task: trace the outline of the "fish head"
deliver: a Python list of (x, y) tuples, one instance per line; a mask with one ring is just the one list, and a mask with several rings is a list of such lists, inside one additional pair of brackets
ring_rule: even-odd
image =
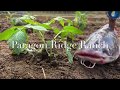
[(78, 49), (74, 54), (74, 56), (83, 60), (83, 59), (87, 61), (90, 61), (91, 63), (104, 64), (109, 63), (116, 60), (119, 56), (119, 43), (118, 43), (119, 41), (114, 31), (108, 30), (110, 29), (106, 26), (104, 26), (104, 27), (93, 33), (92, 33), (82, 46), (82, 48)]

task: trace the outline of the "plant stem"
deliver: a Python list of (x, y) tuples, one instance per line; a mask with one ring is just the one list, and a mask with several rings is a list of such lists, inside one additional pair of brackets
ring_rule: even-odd
[(54, 41), (62, 32), (61, 30), (54, 38)]
[[(43, 40), (44, 46), (46, 44), (45, 39), (42, 33), (39, 31), (40, 36), (42, 37), (42, 42)], [(48, 48), (45, 48), (45, 49), (48, 54), (48, 56), (51, 56), (51, 53), (50, 55), (47, 49)]]

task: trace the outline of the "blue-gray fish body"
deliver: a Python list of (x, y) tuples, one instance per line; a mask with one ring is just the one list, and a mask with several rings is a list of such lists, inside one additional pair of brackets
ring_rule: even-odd
[(81, 60), (86, 60), (92, 62), (92, 63), (103, 64), (109, 63), (115, 61), (119, 56), (119, 41), (117, 36), (115, 32), (115, 30), (111, 30), (111, 27), (110, 29), (109, 24), (105, 25), (101, 28), (95, 32), (90, 35), (89, 37), (86, 41), (84, 46), (80, 49), (76, 51), (74, 55), (76, 55), (74, 56), (83, 59)]

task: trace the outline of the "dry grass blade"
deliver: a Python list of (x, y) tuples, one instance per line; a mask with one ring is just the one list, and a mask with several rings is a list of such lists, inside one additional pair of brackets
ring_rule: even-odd
[(45, 79), (46, 79), (46, 75), (44, 69), (42, 67), (43, 74)]
[(36, 78), (31, 74), (28, 72), (29, 76), (33, 78), (34, 79)]

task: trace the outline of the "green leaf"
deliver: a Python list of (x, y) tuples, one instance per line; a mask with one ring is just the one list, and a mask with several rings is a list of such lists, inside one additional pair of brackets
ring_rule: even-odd
[(17, 54), (18, 55), (24, 51), (25, 49), (25, 47), (22, 47), (23, 43), (26, 43), (27, 39), (27, 37), (26, 33), (20, 30), (12, 36), (11, 37), (8, 41), (7, 43), (9, 44), (10, 49), (14, 50), (13, 51), (13, 54)]
[(25, 15), (19, 18), (19, 19), (23, 20), (30, 19), (32, 20), (37, 19), (33, 16), (27, 15)]
[(56, 22), (54, 21), (56, 20), (52, 19), (48, 22), (46, 23), (42, 23), (46, 25), (50, 25)]
[[(12, 27), (8, 29), (1, 33), (0, 34), (0, 41), (4, 40), (8, 40), (14, 33), (18, 32), (20, 28), (24, 28), (21, 26), (15, 26), (13, 27)], [(19, 29), (18, 30), (18, 28), (19, 28)]]
[(55, 34), (57, 34), (61, 31), (57, 28), (55, 28), (54, 31)]
[(61, 38), (70, 37), (68, 38), (74, 39), (74, 36), (77, 35), (83, 34), (83, 31), (82, 31), (77, 28), (73, 26), (65, 26), (63, 29), (61, 34)]
[[(11, 19), (11, 23), (14, 25), (18, 25), (16, 26), (21, 25), (23, 25), (29, 22), (27, 22), (28, 20), (30, 23), (30, 19), (31, 21), (35, 19), (35, 17), (33, 16), (25, 15), (21, 17), (16, 17)], [(25, 21), (26, 21), (26, 22), (25, 23)]]
[(71, 63), (72, 65), (73, 61), (73, 55), (71, 53), (71, 48), (67, 46), (66, 49), (66, 54), (68, 58), (70, 64)]
[(64, 25), (64, 20), (60, 20), (60, 23), (63, 27)]
[(47, 29), (51, 29), (53, 28), (49, 25), (43, 24), (41, 24), (39, 25)]
[(59, 17), (54, 18), (54, 20), (59, 21), (59, 23), (63, 26), (64, 26), (65, 20), (68, 20), (64, 18), (57, 16)]
[(58, 17), (60, 16), (57, 17), (53, 19), (59, 21), (64, 20), (68, 20), (62, 17)]
[(60, 22), (59, 23), (63, 26), (64, 26), (64, 23), (67, 22), (68, 23), (68, 27), (69, 26), (73, 25), (73, 22), (69, 19), (68, 19), (61, 17), (57, 17), (53, 19)]
[(12, 25), (24, 25), (25, 24), (21, 19), (17, 18), (12, 18), (11, 21)]
[(35, 26), (28, 24), (30, 25), (26, 25), (23, 27), (30, 28), (31, 28), (35, 30), (44, 31), (49, 31), (47, 29), (41, 26)]
[(73, 26), (66, 26), (62, 29), (66, 32), (69, 32), (73, 34), (83, 34), (83, 31), (82, 31), (77, 28)]
[(26, 22), (28, 24), (34, 25), (41, 26), (47, 29), (52, 29), (52, 27), (51, 26), (44, 23), (42, 24), (36, 21), (32, 20), (24, 20), (24, 22)]
[(38, 22), (33, 20), (27, 19), (25, 19), (24, 22), (28, 24), (37, 25), (42, 25)]
[(69, 19), (65, 20), (68, 22), (68, 26), (69, 26), (73, 25), (73, 22)]
[(63, 30), (62, 29), (61, 36), (62, 39), (68, 36), (69, 34), (70, 33), (65, 31)]

